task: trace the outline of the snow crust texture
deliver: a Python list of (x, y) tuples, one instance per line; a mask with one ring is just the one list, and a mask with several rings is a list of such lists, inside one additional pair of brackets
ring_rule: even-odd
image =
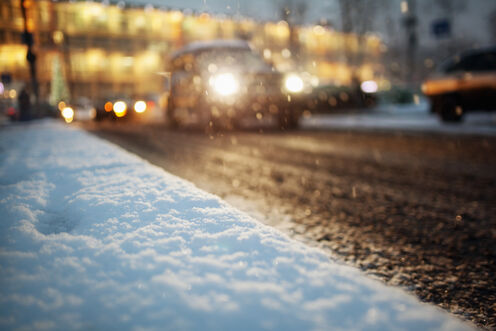
[(389, 288), (351, 268), (329, 261), (325, 255), (292, 240), (229, 206), (223, 201), (111, 144), (85, 133), (51, 121), (1, 128), (0, 137), (0, 329), (119, 330), (323, 330), (466, 330), (470, 327), (438, 309), (421, 303), (401, 290)]

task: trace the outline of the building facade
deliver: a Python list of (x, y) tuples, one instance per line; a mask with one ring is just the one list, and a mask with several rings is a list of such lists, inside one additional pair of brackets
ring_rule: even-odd
[[(82, 96), (97, 98), (118, 94), (131, 96), (158, 93), (162, 90), (162, 78), (158, 73), (166, 71), (168, 58), (173, 51), (192, 41), (203, 40), (241, 38), (250, 41), (254, 48), (281, 70), (306, 72), (322, 84), (346, 85), (351, 83), (353, 74), (363, 80), (373, 79), (381, 80), (383, 71), (380, 60), (383, 50), (381, 39), (373, 35), (361, 36), (340, 33), (328, 27), (319, 25), (291, 26), (286, 21), (272, 22), (260, 22), (252, 19), (242, 18), (237, 19), (203, 13), (193, 13), (186, 11), (156, 9), (152, 7), (127, 7), (123, 5), (83, 1), (23, 0), (27, 11), (26, 26), (34, 36), (34, 48), (37, 55), (37, 72), (41, 98), (48, 99), (54, 74), (54, 62), (59, 61), (72, 98)], [(24, 23), (19, 0), (2, 0), (0, 4), (0, 71), (9, 75), (15, 81), (29, 82), (29, 68), (26, 59), (27, 48), (22, 42)]]

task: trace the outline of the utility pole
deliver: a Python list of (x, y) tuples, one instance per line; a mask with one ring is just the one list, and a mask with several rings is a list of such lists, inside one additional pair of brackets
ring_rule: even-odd
[(345, 35), (343, 47), (343, 53), (347, 64), (351, 71), (351, 78), (352, 84), (356, 79), (356, 70), (357, 60), (355, 55), (351, 50), (349, 43), (349, 36), (355, 32), (354, 20), (353, 19), (352, 10), (356, 9), (357, 5), (356, 1), (346, 0), (340, 0), (339, 5), (341, 17), (341, 25), (342, 31)]
[(33, 27), (28, 24), (28, 20), (27, 13), (28, 9), (32, 6), (32, 0), (20, 0), (22, 15), (24, 23), (24, 31), (22, 36), (23, 42), (28, 47), (26, 58), (29, 64), (30, 69), (31, 83), (32, 91), (35, 97), (36, 112), (40, 111), (39, 110), (39, 88), (37, 79), (36, 68), (36, 55), (33, 49), (34, 40), (32, 31), (31, 31)]
[(416, 13), (416, 0), (403, 0), (401, 4), (401, 10), (404, 15), (403, 22), (404, 28), (405, 26), (407, 44), (406, 49), (405, 65), (406, 67), (406, 79), (411, 85), (414, 81), (416, 74), (416, 54), (418, 43), (417, 31), (417, 27), (418, 21)]
[(307, 6), (305, 2), (301, 1), (285, 0), (280, 5), (280, 12), (282, 20), (286, 21), (288, 25), (290, 34), (289, 39), (289, 48), (295, 59), (299, 60), (298, 59), (300, 55), (300, 46), (299, 44), (297, 26), (300, 25), (304, 21), (304, 17), (307, 10)]

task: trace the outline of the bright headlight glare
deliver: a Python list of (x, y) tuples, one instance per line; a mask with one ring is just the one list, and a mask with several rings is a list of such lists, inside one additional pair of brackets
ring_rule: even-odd
[(72, 108), (70, 107), (65, 107), (62, 111), (62, 115), (65, 121), (68, 123), (72, 122), (72, 121), (74, 117), (74, 112)]
[(303, 80), (298, 76), (294, 74), (287, 76), (285, 80), (285, 86), (288, 91), (294, 93), (298, 93), (302, 91), (303, 91), (304, 85)]
[(378, 90), (378, 85), (375, 81), (369, 80), (370, 81), (365, 81), (361, 83), (361, 90), (365, 93), (376, 93)]
[(117, 117), (122, 117), (126, 115), (127, 111), (127, 106), (125, 102), (121, 101), (118, 101), (114, 103), (113, 108), (114, 112)]
[(217, 93), (223, 96), (227, 96), (232, 95), (238, 92), (239, 88), (239, 83), (232, 73), (224, 73), (212, 77), (210, 82), (214, 89)]
[(134, 110), (138, 113), (142, 113), (146, 111), (147, 106), (145, 102), (141, 100), (139, 101), (137, 101), (134, 105)]

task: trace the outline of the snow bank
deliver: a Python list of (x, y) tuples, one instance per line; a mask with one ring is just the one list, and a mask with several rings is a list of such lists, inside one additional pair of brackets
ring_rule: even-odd
[(78, 130), (50, 121), (3, 128), (0, 133), (0, 329), (41, 329), (234, 330), (274, 329), (279, 330), (346, 329), (464, 330), (470, 328), (437, 308), (422, 304), (400, 290), (389, 288), (364, 276), (357, 270), (330, 262), (323, 254), (294, 241), (234, 209), (221, 200), (111, 144)]

